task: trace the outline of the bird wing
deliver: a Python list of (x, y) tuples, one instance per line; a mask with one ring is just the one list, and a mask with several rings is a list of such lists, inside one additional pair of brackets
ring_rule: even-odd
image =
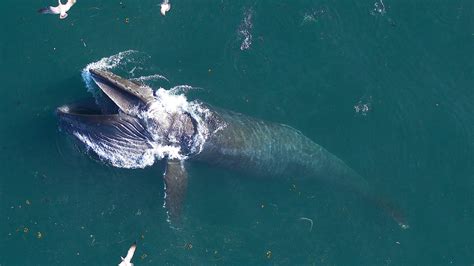
[(136, 249), (136, 244), (134, 243), (129, 249), (125, 258), (124, 257), (124, 261), (126, 261), (130, 262), (133, 256)]
[(61, 12), (60, 8), (58, 7), (60, 6), (54, 7), (50, 6), (48, 7), (42, 8), (38, 10), (39, 13), (44, 14), (60, 14)]
[(76, 2), (75, 0), (68, 0), (66, 4), (65, 3), (65, 7), (67, 8), (68, 11)]

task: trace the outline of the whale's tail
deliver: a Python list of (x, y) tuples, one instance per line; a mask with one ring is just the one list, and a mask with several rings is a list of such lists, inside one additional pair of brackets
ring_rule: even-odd
[(345, 177), (348, 179), (353, 181), (341, 184), (352, 191), (356, 194), (360, 195), (364, 201), (366, 201), (373, 205), (377, 208), (381, 210), (392, 219), (399, 225), (401, 229), (408, 229), (409, 227), (406, 217), (404, 213), (399, 207), (399, 206), (392, 201), (386, 196), (378, 192), (370, 185), (366, 182), (364, 178), (359, 175), (352, 170), (352, 177)]
[(368, 202), (378, 209), (382, 210), (382, 211), (392, 219), (399, 225), (401, 229), (409, 229), (410, 226), (404, 213), (394, 202), (390, 200), (385, 196), (373, 191), (370, 187), (365, 187), (361, 191), (360, 187), (351, 187), (350, 190), (357, 194), (361, 196), (363, 200)]
[[(316, 144), (314, 144), (313, 152), (320, 160), (311, 161), (311, 168), (316, 176), (326, 176), (327, 181), (346, 189), (362, 197), (362, 199), (374, 205), (379, 209), (382, 210), (397, 223), (403, 229), (408, 229), (409, 227), (406, 217), (398, 206), (375, 190), (365, 179), (341, 160), (334, 155), (328, 152), (323, 148)], [(318, 175), (318, 173), (325, 173), (322, 175)]]
[(371, 196), (370, 199), (372, 201), (380, 208), (386, 212), (393, 220), (395, 220), (402, 229), (409, 229), (410, 227), (408, 223), (405, 215), (400, 208), (391, 202), (380, 196)]
[(399, 206), (392, 201), (384, 195), (378, 192), (361, 176), (354, 171), (352, 169), (348, 170), (344, 172), (349, 175), (344, 178), (344, 183), (342, 185), (356, 194), (360, 195), (362, 199), (370, 203), (382, 211), (391, 218), (399, 225), (401, 229), (408, 229), (409, 227), (406, 217), (404, 213), (399, 207)]

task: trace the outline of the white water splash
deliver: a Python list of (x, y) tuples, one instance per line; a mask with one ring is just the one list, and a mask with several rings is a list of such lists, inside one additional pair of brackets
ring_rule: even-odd
[(170, 82), (165, 76), (158, 74), (152, 74), (154, 75), (143, 76), (136, 78), (130, 79), (141, 83), (146, 83), (150, 81), (164, 80), (168, 82), (168, 83)]
[(239, 34), (243, 40), (240, 47), (241, 51), (249, 49), (252, 43), (252, 39), (253, 39), (251, 32), (253, 27), (252, 20), (253, 15), (253, 11), (252, 9), (248, 9), (244, 14), (244, 18), (240, 26), (239, 27)]
[(371, 111), (372, 107), (372, 98), (371, 96), (369, 97), (365, 97), (357, 102), (354, 106), (354, 109), (356, 113), (360, 115), (365, 116)]
[(383, 0), (380, 0), (374, 3), (374, 7), (371, 12), (371, 14), (375, 16), (376, 15), (380, 15), (382, 16), (386, 14), (385, 3), (384, 5)]
[[(207, 127), (207, 119), (211, 117), (211, 112), (196, 101), (188, 101), (184, 94), (174, 94), (171, 90), (167, 90), (160, 88), (155, 93), (155, 100), (141, 116), (146, 121), (153, 121), (153, 124), (159, 124), (161, 128), (169, 128), (173, 120), (173, 115), (187, 113), (196, 121), (197, 127), (197, 133), (194, 137), (193, 142), (193, 147), (191, 147), (191, 153), (198, 153), (201, 151), (206, 140), (209, 136), (209, 131)], [(180, 150), (170, 149), (172, 150), (167, 150), (165, 155), (173, 159), (178, 159), (183, 160), (187, 158)], [(155, 143), (161, 143), (163, 140), (159, 130), (153, 128), (153, 125), (149, 125), (149, 130), (155, 139)], [(177, 146), (179, 146), (179, 140), (168, 139)], [(161, 157), (161, 154), (157, 154)]]
[(302, 24), (302, 25), (306, 23), (315, 22), (317, 20), (315, 16), (313, 15), (315, 14), (309, 13), (305, 13), (303, 16), (303, 20), (301, 24)]

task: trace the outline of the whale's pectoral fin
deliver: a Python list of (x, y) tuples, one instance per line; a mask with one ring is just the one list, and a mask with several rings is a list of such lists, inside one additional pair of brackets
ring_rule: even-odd
[(182, 161), (176, 160), (168, 160), (167, 163), (164, 175), (165, 192), (164, 201), (164, 206), (167, 210), (168, 217), (170, 222), (178, 222), (181, 213), (182, 206), (185, 196), (187, 188), (187, 173), (185, 169)]

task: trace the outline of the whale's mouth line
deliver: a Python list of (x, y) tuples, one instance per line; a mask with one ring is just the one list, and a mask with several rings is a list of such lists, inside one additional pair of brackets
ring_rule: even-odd
[[(60, 106), (56, 110), (56, 115), (58, 116), (60, 123), (60, 127), (70, 133), (81, 132), (86, 132), (99, 128), (100, 125), (109, 124), (114, 121), (116, 123), (120, 123), (126, 115), (121, 113), (119, 107), (105, 95), (98, 96), (98, 98), (90, 97), (71, 103)], [(128, 115), (128, 121), (137, 120)]]

